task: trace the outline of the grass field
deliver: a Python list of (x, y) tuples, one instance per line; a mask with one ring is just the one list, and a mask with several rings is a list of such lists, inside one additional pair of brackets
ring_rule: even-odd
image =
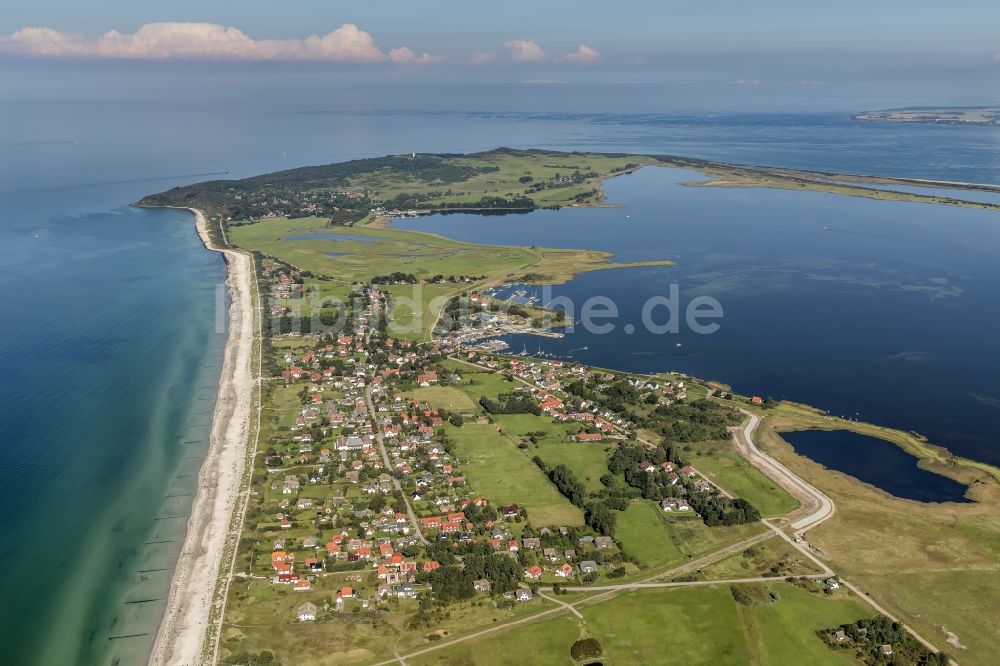
[(485, 395), (494, 398), (501, 393), (509, 392), (523, 385), (506, 379), (498, 373), (473, 371), (465, 364), (462, 368), (463, 374), (463, 381), (460, 387), (472, 400), (478, 404), (480, 398)]
[[(251, 224), (231, 227), (229, 234), (231, 242), (248, 249), (256, 249), (308, 271), (348, 281), (367, 281), (374, 276), (385, 275), (398, 271), (426, 278), (439, 274), (450, 275), (484, 275), (503, 274), (538, 262), (539, 254), (527, 248), (490, 246), (459, 242), (435, 235), (409, 231), (363, 227), (327, 227), (324, 219), (311, 217), (294, 219), (274, 218)], [(295, 236), (312, 236), (303, 240)]]
[[(1000, 639), (1000, 627), (989, 609), (1000, 607), (1000, 490), (992, 471), (949, 458), (943, 451), (904, 433), (890, 432), (888, 438), (912, 452), (928, 452), (921, 465), (970, 484), (969, 494), (976, 502), (931, 504), (899, 499), (840, 473), (827, 470), (795, 452), (776, 432), (807, 427), (839, 427), (841, 422), (802, 408), (784, 405), (775, 410), (757, 432), (764, 449), (799, 475), (828, 494), (838, 507), (833, 517), (809, 532), (809, 542), (817, 546), (833, 568), (858, 585), (928, 639), (953, 654), (962, 665), (991, 663)], [(953, 633), (964, 648), (957, 648), (948, 642)], [(878, 437), (882, 430), (870, 425), (871, 433)]]
[(262, 441), (266, 441), (265, 437), (275, 433), (278, 428), (289, 428), (294, 424), (297, 417), (301, 412), (301, 405), (302, 401), (297, 388), (293, 386), (288, 387), (273, 383), (268, 388), (267, 398), (262, 409), (262, 419), (261, 423), (262, 433)]
[(819, 629), (834, 627), (874, 615), (872, 609), (857, 599), (846, 595), (830, 598), (817, 595), (792, 585), (782, 584), (765, 585), (763, 589), (777, 591), (780, 600), (773, 603), (767, 602), (740, 608), (750, 660), (753, 664), (794, 664), (805, 663), (818, 666), (833, 666), (857, 663), (845, 653), (829, 649), (814, 632)]
[(848, 594), (831, 597), (811, 593), (784, 582), (754, 586), (751, 594), (760, 601), (748, 607), (736, 604), (728, 586), (626, 592), (599, 603), (579, 605), (583, 622), (567, 614), (483, 637), (410, 659), (406, 663), (430, 665), (525, 663), (536, 664), (572, 664), (568, 649), (578, 638), (594, 637), (602, 644), (603, 654), (597, 661), (610, 664), (743, 664), (780, 665), (804, 663), (831, 666), (855, 663), (846, 654), (826, 648), (814, 631), (872, 616), (869, 608)]
[[(941, 644), (941, 648), (962, 664), (983, 664), (994, 663), (1000, 634), (1000, 619), (997, 614), (996, 605), (1000, 588), (1000, 572), (994, 571), (951, 571), (869, 575), (862, 575), (856, 578), (866, 591), (877, 591), (878, 597), (894, 606), (909, 609), (920, 609), (920, 615), (909, 620), (918, 631)], [(935, 612), (923, 612), (932, 608)]]
[[(647, 567), (659, 567), (671, 564), (680, 564), (686, 559), (676, 543), (671, 539), (663, 513), (656, 504), (648, 500), (631, 503), (626, 511), (618, 514), (616, 537), (622, 544), (625, 551), (636, 557)], [(682, 519), (687, 520), (699, 521), (696, 517)]]
[[(337, 587), (346, 584), (371, 592), (375, 583), (359, 583), (357, 573), (318, 578), (311, 592), (303, 593), (257, 581), (231, 587), (227, 615), (227, 624), (223, 630), (223, 659), (228, 652), (271, 650), (280, 663), (329, 665), (366, 664), (392, 657), (394, 652), (407, 653), (433, 644), (428, 638), (432, 633), (446, 639), (538, 612), (552, 606), (541, 599), (509, 609), (498, 609), (490, 602), (477, 599), (450, 605), (447, 614), (438, 614), (429, 626), (409, 627), (408, 620), (417, 610), (417, 601), (389, 602), (391, 612), (378, 620), (353, 621), (367, 616), (358, 599), (350, 600), (345, 612), (316, 622), (300, 623), (294, 620), (297, 607), (305, 601), (311, 601), (321, 607), (334, 596)], [(367, 572), (361, 579), (373, 578)]]
[(644, 500), (630, 504), (626, 512), (618, 513), (616, 537), (627, 551), (638, 558), (649, 568), (668, 568), (682, 564), (688, 560), (762, 532), (766, 529), (760, 522), (742, 525), (709, 527), (697, 516), (666, 515), (653, 501)]
[(736, 605), (727, 587), (718, 587), (669, 590), (645, 590), (623, 594), (609, 601), (591, 606), (584, 606), (581, 610), (592, 633), (603, 645), (611, 664), (748, 664), (748, 654)]
[[(506, 433), (512, 436), (519, 437), (532, 433), (541, 433), (545, 436), (549, 436), (555, 439), (565, 439), (568, 432), (575, 432), (579, 430), (579, 426), (559, 423), (554, 421), (550, 416), (529, 414), (502, 414), (493, 416), (494, 420), (503, 428)], [(523, 387), (523, 384), (516, 383), (511, 388)]]
[(569, 657), (571, 645), (581, 637), (580, 622), (567, 614), (479, 638), (405, 661), (414, 666), (463, 666), (469, 664), (488, 666), (507, 666), (511, 664), (561, 664), (572, 663)]
[(711, 455), (699, 456), (692, 459), (692, 463), (710, 479), (735, 495), (745, 499), (759, 509), (763, 517), (775, 517), (785, 515), (800, 506), (797, 500), (734, 451), (720, 448), (712, 451)]
[(494, 424), (467, 424), (461, 427), (447, 426), (447, 434), (458, 443), (457, 452), (462, 471), (473, 488), (495, 505), (514, 504), (525, 507), (534, 526), (566, 526), (583, 524), (583, 513), (559, 493), (546, 477), (516, 445), (512, 439), (498, 434)]
[(761, 576), (773, 576), (777, 578), (792, 575), (796, 576), (817, 573), (821, 571), (815, 564), (811, 562), (785, 540), (780, 538), (772, 538), (755, 545), (749, 549), (699, 569), (699, 578), (706, 580), (720, 580)]
[(546, 438), (541, 440), (537, 446), (532, 446), (529, 450), (534, 455), (539, 455), (546, 464), (551, 467), (562, 464), (569, 468), (588, 491), (595, 492), (605, 488), (600, 481), (601, 476), (607, 473), (607, 463), (609, 455), (609, 447), (598, 443), (579, 443), (568, 441), (564, 439)]
[[(551, 416), (530, 414), (494, 414), (493, 419), (503, 430), (507, 434), (514, 438), (535, 434), (541, 437), (550, 437), (565, 440), (567, 432), (575, 432), (580, 429), (577, 425), (554, 422)], [(505, 390), (509, 391), (513, 388), (523, 387), (523, 384), (514, 384)]]
[[(809, 172), (801, 172), (782, 169), (748, 169), (741, 167), (728, 165), (708, 168), (703, 171), (707, 175), (716, 177), (711, 180), (690, 183), (686, 185), (708, 187), (764, 187), (768, 188), (815, 191), (880, 200), (943, 204), (971, 208), (993, 208), (992, 204), (961, 200), (960, 196), (954, 198), (856, 186), (863, 185), (867, 178), (863, 177), (850, 177), (858, 183), (834, 182), (822, 176), (818, 178)], [(868, 182), (879, 182), (879, 178), (873, 178)]]
[[(249, 224), (234, 225), (228, 230), (230, 242), (245, 249), (259, 251), (305, 271), (339, 280), (341, 287), (327, 289), (330, 296), (342, 293), (353, 282), (369, 282), (372, 278), (397, 272), (408, 273), (422, 280), (438, 275), (464, 275), (482, 279), (476, 283), (393, 285), (386, 288), (400, 302), (393, 321), (397, 327), (390, 332), (397, 337), (419, 338), (428, 336), (446, 300), (465, 291), (498, 281), (518, 278), (530, 272), (539, 280), (551, 283), (565, 281), (582, 272), (623, 266), (666, 265), (669, 261), (636, 262), (625, 264), (609, 262), (610, 253), (593, 251), (482, 245), (457, 241), (433, 234), (368, 226), (328, 227), (325, 219), (311, 217), (291, 219), (276, 217)], [(301, 312), (305, 305), (297, 304), (296, 310)]]
[(392, 296), (392, 304), (387, 323), (387, 331), (390, 336), (414, 340), (428, 339), (446, 302), (464, 289), (453, 286), (425, 284), (427, 285), (386, 285), (382, 289)]
[[(251, 224), (233, 225), (229, 231), (229, 242), (246, 249), (257, 250), (315, 274), (332, 277), (347, 283), (357, 281), (366, 282), (374, 277), (400, 271), (425, 279), (437, 275), (485, 276), (489, 280), (517, 277), (529, 270), (537, 275), (570, 277), (583, 271), (632, 265), (663, 265), (671, 262), (646, 262), (623, 264), (609, 262), (610, 253), (593, 251), (483, 245), (458, 241), (428, 233), (366, 226), (354, 227), (327, 227), (327, 220), (315, 217), (295, 218), (275, 217)], [(440, 290), (457, 293), (467, 289), (470, 285), (444, 285)], [(417, 287), (406, 286), (412, 292)]]
[(406, 393), (407, 397), (417, 401), (424, 401), (436, 409), (442, 408), (452, 411), (467, 413), (476, 411), (480, 408), (469, 396), (465, 391), (453, 386), (434, 386), (414, 389)]
[[(473, 156), (462, 156), (449, 160), (455, 166), (492, 167), (496, 169), (444, 187), (438, 182), (420, 180), (382, 171), (377, 171), (350, 178), (354, 188), (370, 190), (378, 197), (386, 201), (400, 194), (416, 194), (443, 205), (477, 203), (483, 196), (499, 196), (507, 198), (527, 194), (540, 206), (567, 205), (578, 195), (590, 192), (599, 187), (599, 180), (617, 169), (621, 169), (630, 164), (647, 164), (652, 162), (651, 158), (640, 156), (613, 156), (594, 154), (564, 154), (494, 151)], [(544, 189), (529, 193), (528, 189), (536, 183), (548, 181), (557, 176), (570, 176), (575, 170), (582, 173), (595, 172), (599, 175), (578, 183), (562, 183), (560, 187)], [(600, 195), (588, 197), (578, 203), (597, 203), (600, 199)], [(532, 181), (524, 184), (518, 180), (525, 176), (531, 176)]]

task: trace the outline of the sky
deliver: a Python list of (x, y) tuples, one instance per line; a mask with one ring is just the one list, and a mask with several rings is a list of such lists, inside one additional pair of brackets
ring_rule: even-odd
[(826, 105), (982, 104), (1000, 102), (1000, 3), (972, 0), (952, 2), (845, 0), (835, 3), (756, 1), (547, 1), (490, 3), (445, 0), (345, 2), (325, 0), (149, 1), (141, 0), (4, 0), (0, 21), (0, 97), (106, 94), (122, 85), (147, 95), (164, 89), (149, 82), (183, 82), (190, 86), (221, 85), (240, 95), (240, 82), (255, 74), (282, 83), (290, 75), (322, 84), (415, 86), (508, 85), (580, 85), (667, 88), (693, 108), (782, 106), (819, 109)]

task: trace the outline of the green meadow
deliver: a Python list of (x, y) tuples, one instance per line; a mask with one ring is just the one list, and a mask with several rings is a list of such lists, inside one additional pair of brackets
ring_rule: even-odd
[(776, 483), (766, 476), (735, 451), (724, 449), (712, 450), (708, 455), (698, 455), (690, 462), (710, 479), (738, 497), (744, 498), (760, 510), (762, 516), (767, 517), (782, 516), (796, 509), (799, 505), (798, 501)]
[[(399, 272), (412, 275), (419, 280), (428, 280), (436, 276), (467, 276), (476, 279), (472, 282), (433, 284), (389, 285), (384, 288), (395, 297), (390, 329), (392, 336), (416, 339), (428, 339), (446, 300), (465, 292), (505, 280), (517, 279), (529, 273), (543, 282), (562, 282), (584, 271), (627, 266), (670, 264), (665, 262), (612, 263), (607, 252), (484, 245), (456, 241), (434, 234), (368, 226), (330, 227), (326, 220), (316, 217), (295, 218), (275, 217), (255, 222), (229, 225), (228, 238), (232, 244), (273, 257), (309, 273), (338, 281), (341, 286), (324, 285), (322, 280), (307, 282), (321, 284), (318, 296), (343, 296), (352, 282), (366, 283), (377, 277)], [(294, 311), (304, 315), (303, 304), (295, 304)]]
[(536, 526), (566, 526), (583, 524), (583, 512), (561, 495), (542, 472), (518, 446), (514, 440), (498, 433), (495, 425), (487, 423), (481, 424), (467, 423), (461, 427), (447, 426), (448, 436), (455, 440), (462, 471), (473, 488), (495, 505), (516, 504), (527, 509), (529, 520)]

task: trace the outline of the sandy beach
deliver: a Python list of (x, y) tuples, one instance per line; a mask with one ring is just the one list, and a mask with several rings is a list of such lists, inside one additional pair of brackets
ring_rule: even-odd
[(164, 615), (150, 657), (150, 665), (196, 664), (202, 662), (202, 650), (212, 613), (213, 597), (230, 528), (238, 529), (238, 525), (230, 525), (245, 468), (254, 387), (253, 360), (254, 319), (252, 293), (253, 262), (247, 254), (215, 247), (207, 233), (205, 216), (192, 208), (198, 232), (207, 249), (224, 253), (227, 264), (227, 283), (231, 299), (228, 334), (207, 455), (199, 473), (198, 485), (184, 543), (172, 579)]

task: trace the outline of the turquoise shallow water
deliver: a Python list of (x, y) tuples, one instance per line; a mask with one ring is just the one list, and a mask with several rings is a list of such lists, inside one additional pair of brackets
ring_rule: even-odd
[[(386, 153), (474, 151), (502, 146), (670, 153), (792, 167), (1000, 183), (997, 150), (999, 131), (941, 127), (897, 127), (851, 122), (842, 114), (730, 116), (466, 112), (338, 111), (340, 98), (320, 99), (322, 92), (263, 99), (252, 80), (254, 103), (235, 108), (231, 100), (174, 96), (165, 87), (162, 99), (62, 100), (16, 100), (10, 86), (0, 107), (0, 309), (5, 327), (0, 339), (0, 496), (8, 523), (0, 533), (0, 627), (0, 664), (136, 664), (144, 661), (159, 619), (204, 448), (224, 337), (217, 325), (219, 289), (225, 276), (221, 258), (202, 249), (186, 212), (132, 210), (126, 205), (147, 193), (228, 171), (231, 177)], [(703, 357), (723, 370), (774, 393), (799, 395), (808, 385), (787, 372), (740, 366), (741, 348), (754, 332), (736, 327), (738, 310), (732, 310), (732, 346)], [(517, 91), (484, 89), (480, 108), (493, 108), (498, 94), (536, 109), (537, 86)], [(647, 356), (606, 360), (649, 367), (673, 366), (672, 349), (650, 348)], [(800, 357), (816, 356), (816, 346), (796, 349)], [(909, 386), (909, 376), (896, 370), (898, 380)], [(580, 281), (579, 289), (604, 287)]]
[(158, 623), (173, 564), (180, 547), (198, 468), (204, 455), (224, 336), (216, 330), (216, 286), (225, 278), (222, 258), (202, 248), (186, 212), (122, 209), (101, 213), (55, 218), (12, 241), (27, 245), (33, 261), (20, 263), (0, 279), (7, 310), (16, 312), (0, 345), (5, 378), (0, 387), (5, 466), (1, 494), (4, 505), (20, 507), (8, 517), (18, 545), (10, 563), (0, 571), (0, 585), (5, 590), (2, 619), (6, 631), (21, 638), (6, 663), (103, 663), (118, 657), (125, 664), (143, 660)]

